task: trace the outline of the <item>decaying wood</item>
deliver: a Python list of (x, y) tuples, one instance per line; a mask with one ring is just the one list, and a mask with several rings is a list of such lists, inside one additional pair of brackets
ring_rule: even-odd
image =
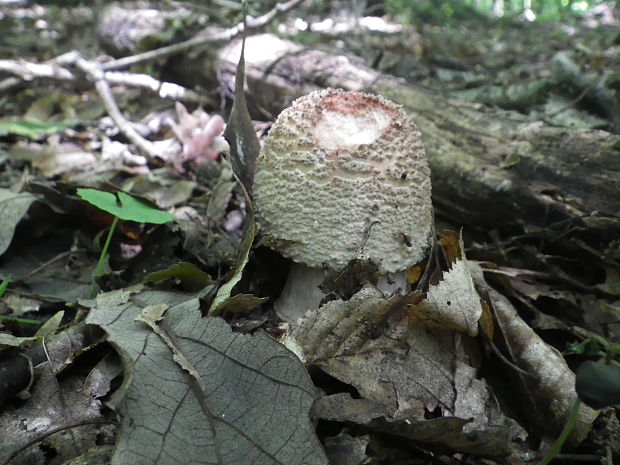
[[(416, 123), (423, 134), (432, 171), (434, 205), (438, 211), (460, 224), (478, 228), (499, 228), (516, 224), (545, 227), (557, 221), (580, 219), (587, 227), (608, 237), (620, 231), (620, 137), (604, 131), (569, 129), (529, 120), (523, 115), (456, 100), (408, 84), (403, 80), (381, 74), (348, 57), (312, 49), (266, 34), (248, 38), (246, 46), (246, 73), (249, 97), (261, 111), (276, 115), (295, 98), (321, 87), (334, 87), (380, 94), (401, 104)], [(239, 55), (240, 43), (233, 43), (219, 52), (218, 73), (229, 89)]]

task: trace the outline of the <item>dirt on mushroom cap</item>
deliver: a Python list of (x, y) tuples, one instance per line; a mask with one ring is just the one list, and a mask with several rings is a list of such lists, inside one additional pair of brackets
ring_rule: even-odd
[(413, 123), (398, 105), (380, 96), (330, 89), (324, 89), (297, 99), (292, 106), (283, 111), (271, 129), (258, 159), (254, 185), (254, 203), (258, 220), (268, 245), (295, 261), (316, 267), (326, 264), (334, 268), (342, 267), (353, 258), (365, 258), (377, 263), (382, 272), (400, 271), (421, 260), (430, 244), (432, 232), (432, 217), (430, 172), (420, 134)]

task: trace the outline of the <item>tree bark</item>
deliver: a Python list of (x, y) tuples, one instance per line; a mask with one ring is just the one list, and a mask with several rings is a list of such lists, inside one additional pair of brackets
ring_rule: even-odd
[[(254, 103), (256, 110), (274, 117), (295, 98), (321, 87), (334, 87), (379, 94), (401, 104), (423, 134), (432, 172), (433, 200), (437, 211), (456, 223), (482, 229), (507, 229), (516, 225), (544, 227), (556, 222), (577, 219), (600, 239), (617, 238), (620, 230), (620, 136), (597, 130), (583, 130), (549, 126), (542, 122), (528, 120), (526, 116), (457, 100), (408, 84), (404, 80), (381, 74), (351, 58), (302, 46), (267, 34), (247, 38), (245, 57), (248, 99)], [(240, 42), (235, 42), (220, 50), (217, 65), (219, 75), (226, 87), (230, 88), (240, 51)]]

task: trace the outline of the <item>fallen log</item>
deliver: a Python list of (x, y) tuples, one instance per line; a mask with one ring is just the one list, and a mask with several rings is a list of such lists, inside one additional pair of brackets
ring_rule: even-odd
[[(262, 34), (247, 38), (245, 55), (248, 99), (253, 102), (255, 109), (275, 116), (295, 98), (322, 87), (333, 87), (379, 94), (400, 103), (416, 123), (423, 135), (432, 172), (433, 200), (437, 211), (454, 222), (471, 228), (506, 230), (516, 234), (538, 228), (544, 228), (558, 222), (575, 221), (596, 235), (597, 240), (609, 241), (617, 237), (620, 230), (620, 136), (603, 131), (553, 127), (538, 121), (532, 121), (523, 115), (448, 98), (435, 92), (413, 86), (401, 79), (379, 73), (352, 58), (305, 47), (269, 34)], [(240, 51), (240, 42), (234, 42), (220, 50), (216, 66), (224, 87), (230, 88)]]

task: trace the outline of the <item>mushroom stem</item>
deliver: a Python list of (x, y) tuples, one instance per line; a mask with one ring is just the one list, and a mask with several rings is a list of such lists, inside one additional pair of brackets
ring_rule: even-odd
[[(280, 296), (274, 303), (274, 309), (278, 317), (289, 324), (294, 328), (299, 320), (309, 311), (320, 307), (326, 295), (319, 287), (324, 281), (327, 273), (322, 269), (312, 267), (299, 263), (292, 262), (287, 280)], [(398, 292), (405, 293), (410, 289), (405, 271), (401, 272), (380, 275), (376, 286), (386, 297)]]
[(298, 320), (304, 316), (307, 311), (318, 308), (325, 295), (319, 287), (325, 277), (325, 271), (319, 268), (315, 268), (299, 263), (292, 263), (286, 283), (279, 298), (274, 304), (274, 309), (279, 318), (295, 327)]

